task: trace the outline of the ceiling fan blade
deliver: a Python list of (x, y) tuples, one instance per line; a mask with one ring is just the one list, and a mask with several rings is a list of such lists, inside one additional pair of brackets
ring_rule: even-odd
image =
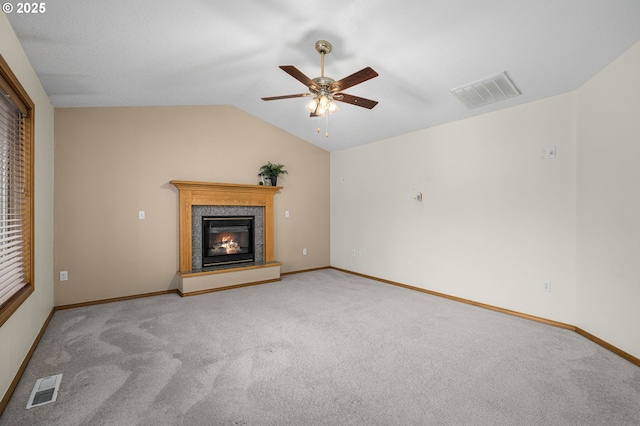
[(290, 65), (281, 65), (280, 68), (299, 81), (308, 87), (317, 87), (316, 83), (311, 79), (304, 74), (294, 66)]
[(311, 93), (300, 93), (302, 94), (284, 95), (280, 96), (268, 97), (261, 98), (262, 100), (267, 101), (284, 99), (302, 97), (306, 97), (311, 95)]
[(343, 93), (340, 93), (333, 96), (335, 101), (343, 102), (362, 107), (366, 108), (371, 109), (377, 105), (379, 101), (376, 101), (364, 98)]
[(331, 91), (341, 91), (358, 84), (378, 76), (378, 73), (370, 67), (367, 67), (355, 73), (335, 82), (331, 84)]

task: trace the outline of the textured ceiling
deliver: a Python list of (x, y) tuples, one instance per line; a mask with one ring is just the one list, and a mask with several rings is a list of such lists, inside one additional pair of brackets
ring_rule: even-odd
[[(55, 107), (198, 105), (230, 104), (331, 152), (575, 90), (640, 40), (640, 0), (326, 0), (321, 2), (306, 0), (223, 1), (219, 0), (58, 0), (47, 2), (43, 14), (18, 14), (15, 10), (7, 15)], [(344, 91), (349, 94), (380, 101), (372, 111), (341, 102), (339, 111), (329, 118), (329, 138), (316, 134), (317, 119), (309, 117), (305, 109), (306, 97), (266, 102), (259, 98), (306, 92), (305, 86), (277, 67), (292, 64), (311, 78), (320, 76), (320, 58), (313, 45), (318, 38), (330, 41), (334, 50), (326, 56), (325, 75), (339, 79), (370, 65), (380, 76)], [(468, 111), (448, 90), (506, 70), (523, 95), (495, 104)]]

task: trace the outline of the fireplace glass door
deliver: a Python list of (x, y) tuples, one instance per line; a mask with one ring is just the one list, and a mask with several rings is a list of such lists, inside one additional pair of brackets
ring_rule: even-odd
[(203, 231), (203, 267), (251, 262), (255, 261), (254, 252), (254, 216), (246, 216), (242, 217), (202, 217)]

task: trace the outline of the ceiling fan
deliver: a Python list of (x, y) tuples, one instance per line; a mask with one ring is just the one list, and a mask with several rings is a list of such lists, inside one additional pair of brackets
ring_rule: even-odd
[(318, 40), (314, 46), (321, 57), (321, 76), (311, 79), (304, 74), (293, 65), (283, 65), (279, 67), (309, 88), (309, 92), (305, 93), (261, 98), (262, 100), (267, 101), (301, 97), (314, 97), (307, 105), (311, 117), (317, 117), (324, 116), (328, 113), (332, 113), (337, 110), (337, 106), (334, 101), (337, 101), (371, 109), (376, 106), (378, 102), (368, 99), (343, 93), (342, 91), (363, 82), (378, 76), (378, 73), (369, 66), (338, 81), (324, 75), (324, 56), (332, 51), (332, 46), (327, 40)]

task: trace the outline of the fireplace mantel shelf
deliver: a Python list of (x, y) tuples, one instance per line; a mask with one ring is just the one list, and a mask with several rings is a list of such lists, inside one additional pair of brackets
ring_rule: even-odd
[(169, 182), (181, 190), (183, 189), (188, 190), (207, 190), (230, 191), (234, 191), (251, 192), (255, 191), (260, 192), (274, 192), (274, 193), (283, 188), (282, 186), (251, 185), (241, 184), (225, 183), (203, 182), (191, 181), (173, 180)]
[[(284, 187), (280, 186), (246, 185), (240, 184), (204, 182), (173, 180), (169, 182), (179, 190), (179, 275), (186, 277), (196, 275), (192, 270), (192, 206), (259, 206), (264, 208), (264, 265), (258, 269), (270, 269), (263, 266), (267, 265), (273, 265), (273, 269), (277, 268), (277, 279), (279, 279), (279, 262), (274, 261), (274, 194)], [(203, 272), (196, 274), (199, 275), (220, 275), (223, 271)], [(188, 293), (188, 289), (182, 288), (180, 293)], [(232, 274), (241, 268), (235, 268), (228, 273)], [(273, 280), (273, 270), (268, 279)], [(246, 269), (256, 270), (255, 266)], [(205, 290), (200, 287), (199, 292)], [(250, 270), (243, 273), (249, 274)]]

